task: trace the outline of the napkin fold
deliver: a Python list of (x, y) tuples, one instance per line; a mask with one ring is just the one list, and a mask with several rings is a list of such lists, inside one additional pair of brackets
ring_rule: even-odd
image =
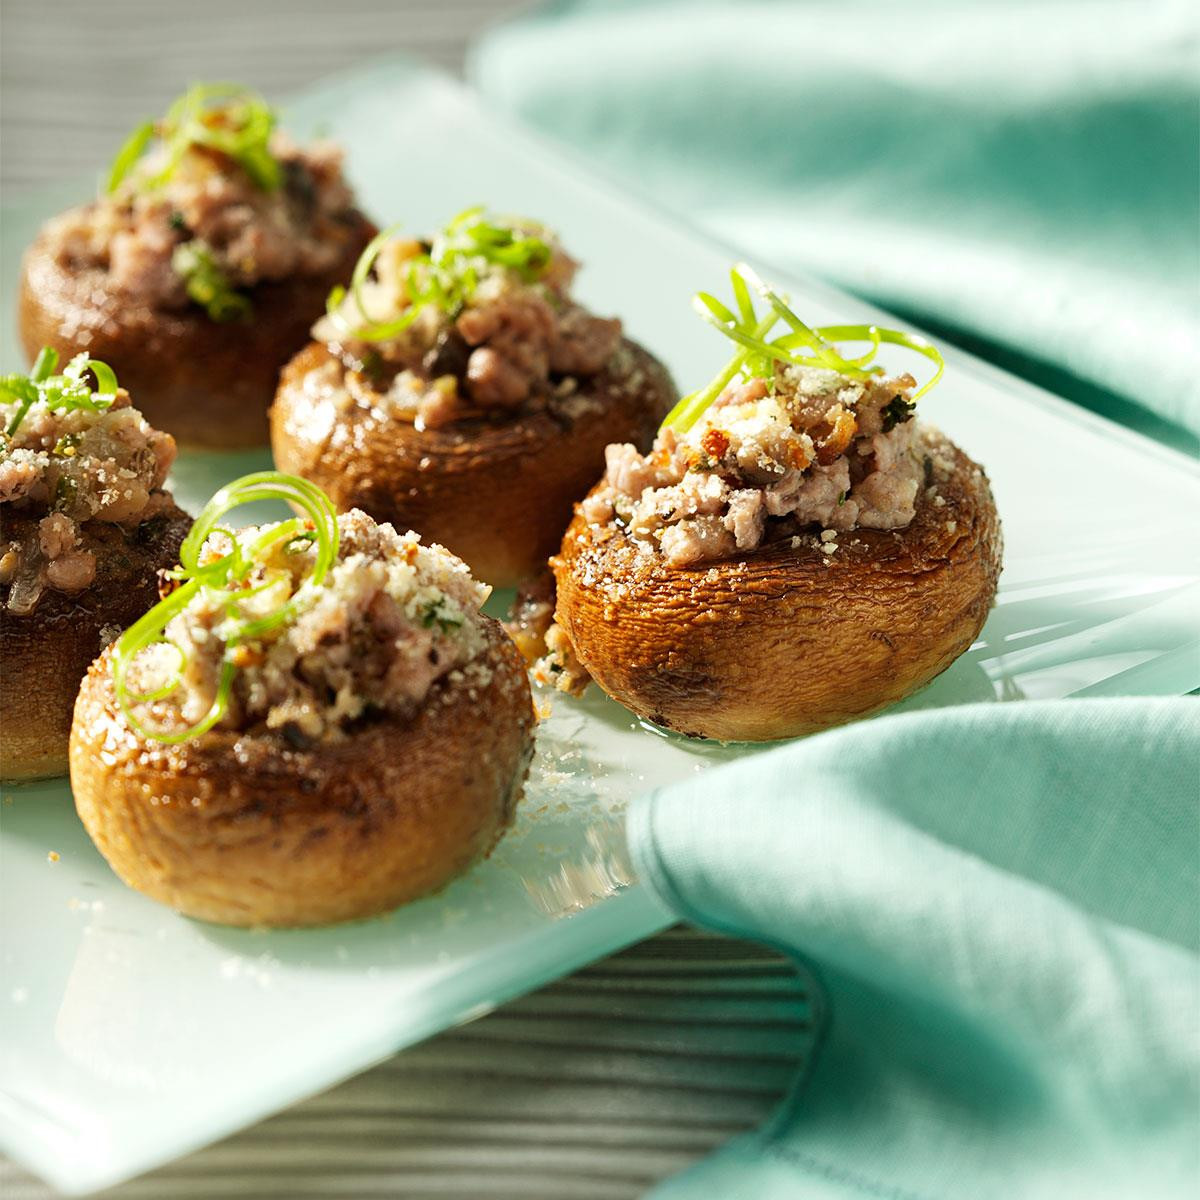
[(891, 1200), (1044, 1200), (1195, 1196), (1200, 1161), (1200, 705), (1184, 698), (1092, 700), (975, 705), (863, 722), (708, 772), (647, 798), (630, 813), (630, 839), (638, 873), (683, 919), (768, 943), (792, 955), (822, 998), (810, 1063), (774, 1121), (654, 1191), (663, 1200), (885, 1197)]
[(1051, 0), (1047, 3), (850, 0), (558, 0), (484, 36), (470, 59), (471, 76), (489, 102), (563, 141), (631, 186), (768, 264), (820, 274), (1109, 416), (1130, 421), (1139, 405), (1190, 434), (1135, 417), (1142, 429), (1193, 451), (1200, 425), (1200, 80), (1194, 7), (1186, 0)]

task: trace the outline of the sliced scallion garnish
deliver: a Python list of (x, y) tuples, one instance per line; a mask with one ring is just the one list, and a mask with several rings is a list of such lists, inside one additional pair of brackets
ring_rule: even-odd
[[(170, 575), (182, 583), (125, 632), (114, 646), (112, 657), (114, 687), (120, 705), (132, 728), (146, 738), (170, 744), (186, 742), (213, 728), (226, 714), (236, 673), (235, 648), (278, 631), (293, 621), (316, 597), (337, 557), (339, 536), (335, 510), (325, 493), (302, 478), (267, 470), (242, 477), (219, 490), (201, 512), (180, 549), (180, 567)], [(167, 698), (181, 685), (187, 661), (184, 651), (164, 636), (167, 626), (203, 590), (225, 618), (213, 629), (224, 645), (216, 694), (206, 714), (184, 730), (152, 729), (134, 711), (135, 706)], [(311, 539), (315, 546), (312, 568), (277, 609), (263, 615), (247, 616), (241, 609), (246, 600), (276, 585), (275, 579), (253, 586), (249, 577), (277, 544), (289, 545), (299, 539)], [(301, 510), (303, 515), (264, 529), (244, 545), (235, 532), (220, 522), (228, 513), (242, 505), (265, 500), (281, 500)], [(180, 657), (173, 675), (161, 686), (147, 693), (135, 693), (128, 685), (128, 672), (141, 653), (160, 643), (170, 646)], [(216, 534), (228, 542), (230, 548), (209, 561), (200, 561), (207, 542)]]
[[(551, 244), (537, 235), (518, 232), (523, 222), (489, 218), (483, 205), (459, 212), (435, 237), (428, 251), (410, 257), (403, 263), (402, 289), (407, 304), (400, 316), (390, 320), (378, 320), (366, 310), (363, 287), (385, 245), (398, 234), (398, 224), (379, 233), (364, 250), (355, 267), (349, 288), (334, 287), (327, 300), (327, 313), (349, 339), (368, 342), (389, 340), (409, 328), (429, 305), (455, 316), (474, 294), (484, 270), (494, 265), (514, 271), (527, 284), (540, 279), (553, 255)], [(352, 296), (362, 322), (353, 325), (342, 311), (347, 294)]]
[(111, 165), (106, 189), (110, 194), (117, 188), (144, 153), (146, 149), (155, 136), (156, 128), (154, 122), (146, 122), (133, 131), (115, 156)]
[(409, 306), (399, 319), (391, 321), (376, 320), (367, 310), (363, 287), (384, 247), (398, 232), (401, 227), (397, 224), (380, 231), (366, 246), (356, 263), (351, 278), (349, 292), (362, 319), (362, 325), (353, 326), (344, 319), (341, 309), (348, 293), (345, 287), (338, 285), (331, 290), (326, 301), (326, 313), (347, 335), (362, 341), (381, 341), (394, 337), (411, 325), (420, 313), (420, 293), (413, 290), (413, 272), (406, 273), (405, 282), (409, 297)]
[(171, 264), (173, 271), (183, 279), (188, 297), (203, 308), (211, 320), (220, 323), (229, 322), (246, 317), (253, 309), (250, 300), (236, 290), (216, 262), (209, 248), (197, 238), (177, 245), (172, 254)]
[[(117, 378), (111, 367), (83, 352), (73, 357), (61, 374), (53, 374), (60, 358), (56, 350), (43, 346), (28, 375), (12, 374), (0, 377), (0, 402), (16, 403), (18, 407), (4, 433), (13, 437), (34, 404), (40, 402), (55, 411), (86, 410), (100, 412), (111, 406), (118, 390)], [(96, 382), (93, 389), (86, 377), (90, 373)]]
[(277, 119), (274, 112), (258, 94), (235, 83), (195, 85), (174, 101), (160, 121), (141, 124), (130, 136), (115, 156), (106, 187), (111, 194), (127, 177), (156, 136), (165, 150), (165, 163), (157, 173), (142, 180), (147, 187), (161, 186), (173, 173), (189, 150), (199, 146), (219, 153), (240, 165), (260, 190), (275, 190), (283, 180), (280, 164), (270, 151), (269, 140)]
[[(935, 373), (911, 398), (912, 405), (939, 381), (945, 365), (939, 350), (920, 335), (864, 324), (809, 327), (793, 312), (782, 295), (762, 281), (747, 264), (736, 264), (731, 270), (731, 282), (737, 313), (709, 293), (698, 293), (692, 304), (702, 318), (739, 346), (738, 352), (706, 387), (681, 398), (661, 425), (685, 434), (719, 396), (737, 377), (773, 379), (777, 363), (831, 370), (850, 379), (862, 380), (883, 372), (873, 361), (882, 344), (899, 345), (927, 357), (936, 365)], [(854, 358), (843, 355), (837, 344), (843, 342), (870, 342), (870, 349)], [(768, 312), (760, 318), (755, 308), (751, 289), (767, 302)], [(782, 320), (789, 330), (771, 339), (769, 334)]]

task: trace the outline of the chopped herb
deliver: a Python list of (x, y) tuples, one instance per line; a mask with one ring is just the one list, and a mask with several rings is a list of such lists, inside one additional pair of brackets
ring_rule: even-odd
[(177, 210), (173, 210), (168, 218), (168, 224), (171, 229), (182, 232), (188, 228), (183, 214)]
[(118, 151), (111, 165), (106, 190), (112, 194), (143, 154), (155, 135), (155, 126), (153, 122), (145, 122), (133, 131)]
[(82, 435), (78, 433), (72, 433), (61, 436), (53, 448), (52, 454), (56, 456), (73, 457), (82, 439)]
[[(108, 409), (115, 399), (118, 388), (116, 375), (107, 364), (84, 353), (74, 356), (61, 374), (54, 374), (58, 361), (58, 352), (43, 346), (29, 375), (11, 374), (0, 378), (0, 403), (14, 403), (18, 406), (5, 431), (10, 438), (19, 427), (34, 403), (42, 402), (51, 410), (66, 411), (81, 409), (99, 412)], [(95, 380), (96, 386), (94, 390), (85, 377), (90, 373)]]
[(463, 615), (452, 607), (447, 607), (447, 597), (442, 597), (426, 604), (421, 611), (421, 623), (426, 628), (430, 628), (436, 623), (444, 635), (452, 630), (460, 627), (463, 623)]
[[(485, 270), (497, 266), (512, 270), (526, 283), (538, 281), (549, 265), (553, 253), (549, 241), (523, 230), (527, 222), (490, 220), (482, 205), (463, 211), (451, 220), (421, 252), (404, 263), (403, 286), (409, 302), (402, 315), (393, 321), (378, 321), (367, 312), (362, 289), (385, 245), (398, 234), (398, 225), (384, 230), (369, 243), (355, 266), (349, 289), (339, 286), (330, 291), (326, 312), (352, 338), (363, 341), (382, 341), (396, 336), (411, 326), (426, 307), (432, 305), (451, 315), (457, 314), (473, 295)], [(363, 323), (353, 327), (339, 311), (348, 294), (352, 296)]]
[(65, 511), (73, 506), (78, 496), (78, 480), (64, 475), (59, 477), (56, 486), (53, 506), (56, 511)]
[(839, 507), (843, 506), (846, 500), (848, 495), (847, 491), (843, 490), (839, 495), (837, 502), (837, 506)]
[(379, 384), (383, 382), (385, 375), (386, 364), (379, 352), (372, 348), (368, 348), (361, 356), (359, 363), (360, 372), (373, 384)]
[(214, 260), (211, 251), (198, 239), (178, 245), (172, 256), (172, 269), (184, 280), (189, 298), (205, 309), (210, 319), (222, 323), (244, 318), (250, 314), (252, 307), (248, 298), (235, 290)]
[(916, 405), (907, 401), (899, 394), (892, 398), (882, 411), (883, 421), (882, 429), (884, 433), (888, 433), (899, 424), (907, 423), (912, 417)]
[(292, 555), (305, 552), (317, 540), (318, 536), (315, 530), (305, 530), (290, 537), (283, 547), (283, 553)]

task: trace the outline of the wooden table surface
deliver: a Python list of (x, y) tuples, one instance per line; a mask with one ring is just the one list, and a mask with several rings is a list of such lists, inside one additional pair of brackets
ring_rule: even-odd
[[(804, 997), (787, 962), (760, 947), (675, 929), (406, 1052), (359, 1077), (218, 1144), (106, 1194), (116, 1200), (203, 1200), (270, 1197), (604, 1198), (630, 1198), (767, 1117), (796, 1069), (807, 1038)], [(407, 50), (449, 70), (460, 71), (465, 47), (484, 27), (527, 5), (505, 0), (210, 0), (203, 5), (166, 0), (0, 0), (0, 197), (9, 201), (36, 187), (102, 168), (127, 130), (156, 112), (189, 81), (238, 79), (278, 98), (380, 53)], [(7, 1200), (47, 1200), (49, 1188), (0, 1159), (0, 1194)]]

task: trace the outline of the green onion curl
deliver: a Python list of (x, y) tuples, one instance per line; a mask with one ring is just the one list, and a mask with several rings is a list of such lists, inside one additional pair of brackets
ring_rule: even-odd
[[(168, 575), (182, 583), (135, 623), (115, 643), (111, 659), (114, 688), (122, 710), (131, 727), (144, 738), (172, 745), (189, 741), (212, 729), (226, 714), (237, 670), (235, 648), (276, 632), (292, 622), (315, 598), (337, 558), (339, 539), (336, 512), (325, 493), (304, 479), (274, 471), (264, 471), (244, 476), (220, 489), (200, 513), (180, 548), (180, 567)], [(216, 594), (216, 602), (225, 615), (212, 631), (225, 643), (216, 695), (203, 718), (182, 730), (155, 729), (146, 724), (134, 710), (135, 706), (166, 698), (181, 685), (187, 664), (186, 654), (165, 636), (165, 629), (203, 589)], [(254, 569), (280, 543), (289, 543), (299, 538), (316, 542), (312, 570), (295, 586), (289, 599), (269, 614), (247, 617), (240, 611), (243, 601), (275, 585), (273, 580), (252, 588), (246, 584)], [(233, 530), (220, 522), (229, 512), (246, 504), (268, 500), (282, 500), (303, 514), (261, 531), (244, 547)], [(142, 652), (160, 643), (170, 646), (180, 657), (174, 672), (162, 686), (148, 693), (135, 693), (128, 684), (129, 669)], [(229, 540), (230, 550), (207, 563), (200, 562), (206, 542), (217, 533)]]
[[(83, 352), (74, 356), (60, 374), (54, 374), (60, 357), (53, 348), (44, 346), (39, 353), (29, 375), (12, 374), (0, 377), (0, 402), (18, 404), (17, 409), (5, 430), (6, 436), (13, 437), (34, 404), (40, 402), (55, 411), (87, 410), (97, 412), (104, 411), (113, 404), (119, 387), (115, 372), (109, 365)], [(95, 381), (94, 389), (85, 377), (90, 373)]]
[(352, 325), (345, 318), (340, 309), (348, 294), (345, 286), (337, 285), (331, 290), (326, 301), (326, 313), (345, 335), (360, 341), (383, 341), (396, 336), (410, 326), (420, 314), (420, 293), (416, 290), (412, 271), (407, 272), (405, 281), (409, 296), (409, 307), (398, 319), (391, 321), (376, 320), (367, 310), (362, 288), (385, 245), (399, 232), (401, 225), (395, 224), (378, 233), (366, 246), (356, 263), (351, 278), (349, 292), (362, 319), (362, 325)]
[[(720, 395), (736, 378), (773, 380), (777, 364), (813, 367), (830, 370), (851, 379), (862, 380), (882, 373), (883, 368), (873, 363), (881, 344), (899, 345), (922, 355), (935, 363), (935, 373), (911, 398), (913, 404), (939, 381), (944, 369), (944, 360), (937, 348), (920, 335), (864, 324), (809, 327), (798, 317), (781, 294), (761, 280), (750, 267), (742, 262), (731, 267), (730, 277), (736, 312), (710, 293), (697, 293), (692, 304), (700, 316), (740, 347), (737, 353), (708, 385), (681, 398), (659, 427), (687, 433)], [(845, 356), (836, 343), (861, 340), (871, 344), (868, 350), (857, 356)], [(759, 317), (752, 292), (767, 302), (767, 313)], [(773, 338), (769, 336), (781, 320), (788, 330)]]
[[(554, 256), (551, 243), (537, 235), (517, 233), (524, 221), (488, 218), (484, 206), (471, 207), (456, 215), (436, 234), (428, 250), (405, 261), (401, 282), (407, 306), (400, 316), (391, 320), (376, 319), (367, 311), (362, 289), (384, 246), (397, 235), (400, 225), (393, 225), (376, 236), (364, 250), (355, 267), (348, 289), (340, 285), (331, 290), (326, 303), (327, 314), (345, 337), (364, 342), (386, 341), (405, 331), (431, 306), (452, 316), (457, 314), (473, 295), (487, 266), (512, 270), (527, 284), (539, 280)], [(341, 310), (348, 293), (353, 297), (361, 322), (353, 325)]]
[(239, 165), (261, 191), (275, 190), (282, 183), (282, 168), (270, 150), (269, 141), (277, 120), (275, 112), (258, 93), (234, 83), (196, 84), (175, 100), (160, 121), (144, 123), (132, 132), (113, 160), (107, 182), (107, 191), (112, 194), (128, 176), (157, 136), (165, 150), (165, 163), (157, 173), (142, 180), (145, 187), (157, 188), (169, 179), (192, 147), (201, 147), (218, 152)]
[(134, 130), (123, 144), (112, 161), (105, 191), (111, 194), (116, 190), (143, 155), (156, 134), (155, 122), (145, 122)]

